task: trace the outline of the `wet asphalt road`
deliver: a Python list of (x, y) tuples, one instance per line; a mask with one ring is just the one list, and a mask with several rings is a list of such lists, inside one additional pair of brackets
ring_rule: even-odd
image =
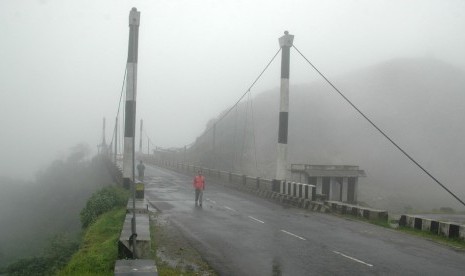
[(192, 186), (192, 177), (162, 168), (147, 166), (146, 173), (146, 198), (169, 218), (171, 222), (178, 226), (206, 261), (221, 275), (439, 275), (465, 275), (465, 252), (456, 250), (425, 240), (369, 224), (319, 213), (310, 212), (292, 208), (286, 208), (268, 200), (256, 197), (215, 183), (206, 176), (206, 189), (204, 195), (203, 208), (194, 206), (194, 192)]

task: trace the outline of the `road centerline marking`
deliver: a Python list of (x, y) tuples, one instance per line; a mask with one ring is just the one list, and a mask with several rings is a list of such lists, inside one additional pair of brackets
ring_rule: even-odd
[(297, 235), (292, 233), (285, 230), (280, 230), (280, 231), (289, 235), (293, 236), (302, 240), (306, 240), (306, 239)]
[(340, 252), (336, 251), (331, 251), (336, 254), (337, 254), (354, 261), (365, 265), (371, 267), (373, 267), (373, 265), (362, 261), (358, 259), (352, 257), (344, 254)]
[(208, 198), (205, 200), (212, 202), (210, 203), (216, 204), (216, 202)]
[(229, 210), (231, 211), (238, 212), (236, 210), (227, 206), (224, 206), (224, 208)]
[(264, 224), (265, 222), (255, 218), (251, 216), (248, 216), (249, 218), (260, 223)]

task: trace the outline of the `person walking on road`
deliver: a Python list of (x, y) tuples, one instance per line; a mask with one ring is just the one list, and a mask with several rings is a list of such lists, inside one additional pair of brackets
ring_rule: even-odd
[(195, 176), (193, 182), (193, 186), (195, 190), (195, 205), (199, 204), (199, 206), (202, 206), (202, 202), (203, 192), (205, 188), (205, 177), (203, 176), (201, 171), (198, 171), (198, 175)]
[(140, 162), (137, 166), (138, 174), (139, 177), (138, 177), (140, 181), (143, 181), (144, 179), (145, 166), (142, 161), (141, 159)]

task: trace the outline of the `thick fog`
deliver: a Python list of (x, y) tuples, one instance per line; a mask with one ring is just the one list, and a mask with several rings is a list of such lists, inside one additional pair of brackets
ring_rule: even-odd
[[(434, 58), (460, 68), (465, 68), (465, 37), (463, 33), (465, 25), (465, 1), (435, 1), (372, 1), (300, 1), (296, 0), (276, 1), (257, 0), (241, 1), (188, 0), (136, 1), (113, 1), (5, 0), (0, 2), (0, 66), (1, 158), (0, 175), (28, 179), (52, 160), (66, 155), (69, 149), (79, 143), (87, 143), (94, 152), (102, 138), (102, 117), (107, 118), (106, 141), (110, 142), (125, 70), (128, 41), (128, 13), (135, 6), (141, 13), (138, 74), (137, 117), (144, 120), (145, 132), (151, 138), (153, 145), (167, 147), (188, 145), (193, 142), (205, 128), (208, 121), (233, 104), (246, 90), (279, 48), (278, 39), (286, 29), (295, 36), (294, 45), (331, 78), (395, 58)], [(292, 51), (290, 84), (309, 84), (319, 78), (296, 52)], [(252, 90), (253, 95), (280, 87), (280, 61), (279, 56)], [(394, 117), (384, 125), (387, 129), (394, 128), (399, 121)], [(355, 98), (362, 106), (373, 99)], [(414, 107), (417, 99), (412, 98), (409, 104)]]

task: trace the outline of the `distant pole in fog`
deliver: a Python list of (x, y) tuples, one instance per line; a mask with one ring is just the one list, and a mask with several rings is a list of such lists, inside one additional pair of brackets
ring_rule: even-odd
[(105, 129), (106, 127), (106, 120), (104, 116), (103, 120), (103, 124), (102, 135), (102, 146), (105, 145), (106, 145)]
[(102, 133), (102, 141), (100, 145), (98, 145), (99, 153), (100, 154), (106, 155), (108, 152), (107, 153), (107, 148), (105, 134), (105, 118), (103, 118)]
[(280, 98), (279, 123), (277, 154), (277, 161), (276, 180), (286, 180), (287, 155), (288, 149), (287, 145), (288, 135), (289, 100), (289, 82), (290, 60), (290, 48), (292, 48), (294, 36), (285, 31), (283, 36), (279, 38), (279, 42), (281, 49), (282, 56), (281, 65), (281, 75)]
[(133, 206), (133, 216), (131, 221), (132, 231), (133, 257), (137, 259), (136, 244), (136, 240), (137, 236), (136, 231), (135, 200), (135, 140), (136, 118), (136, 106), (137, 84), (137, 72), (138, 50), (138, 42), (140, 19), (140, 12), (138, 12), (136, 8), (132, 8), (129, 17), (129, 40), (128, 47), (127, 70), (126, 100), (125, 107), (125, 126), (124, 145), (123, 168), (123, 184), (125, 188), (131, 187)]
[(143, 125), (143, 121), (141, 118), (140, 123), (140, 140), (139, 147), (139, 151), (142, 155), (142, 137)]
[(114, 152), (114, 161), (116, 165), (117, 159), (117, 149), (118, 139), (117, 141), (118, 135), (118, 117), (116, 117), (115, 124), (115, 134), (114, 141), (115, 139)]
[(211, 168), (217, 168), (216, 165), (216, 133), (216, 123), (214, 123), (213, 127), (212, 148), (213, 152), (212, 157), (213, 155), (213, 160), (211, 162)]

